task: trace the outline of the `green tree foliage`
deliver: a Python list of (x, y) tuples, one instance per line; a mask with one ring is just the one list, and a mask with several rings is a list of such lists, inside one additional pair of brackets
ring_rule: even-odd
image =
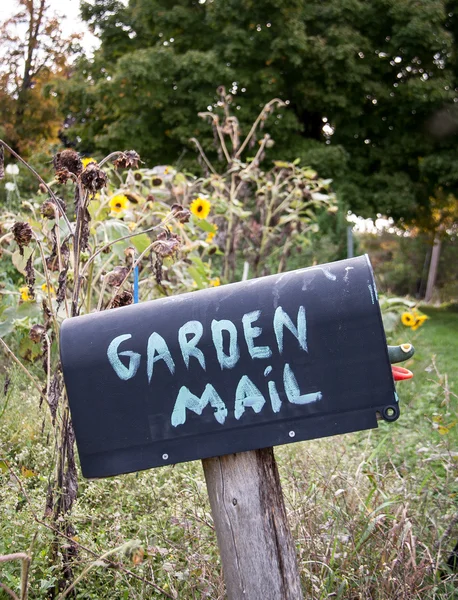
[[(288, 102), (289, 109), (271, 114), (269, 128), (276, 143), (275, 156), (291, 160), (299, 156), (304, 163), (318, 169), (322, 176), (333, 177), (341, 198), (360, 214), (373, 215), (380, 212), (408, 222), (430, 219), (430, 199), (440, 185), (452, 193), (458, 188), (458, 169), (453, 155), (456, 127), (440, 127), (444, 110), (454, 124), (454, 114), (449, 114), (456, 96), (456, 42), (455, 1), (435, 0), (328, 0), (257, 0), (191, 0), (130, 0), (127, 6), (117, 0), (97, 0), (82, 4), (82, 15), (103, 43), (93, 59), (82, 62), (66, 90), (61, 90), (66, 111), (74, 122), (71, 131), (82, 139), (81, 148), (90, 151), (116, 146), (136, 147), (148, 161), (175, 162), (190, 145), (189, 139), (204, 130), (196, 112), (206, 110), (220, 111), (215, 87), (221, 83), (231, 92), (236, 113), (242, 125), (249, 123), (266, 101), (276, 96)], [(205, 149), (211, 152), (211, 139)]]

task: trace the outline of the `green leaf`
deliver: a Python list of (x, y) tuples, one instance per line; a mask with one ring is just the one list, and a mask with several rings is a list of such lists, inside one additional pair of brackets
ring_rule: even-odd
[(144, 233), (139, 235), (132, 238), (131, 237), (131, 242), (137, 251), (140, 254), (146, 250), (146, 248), (150, 245), (151, 241), (147, 234)]
[(196, 267), (192, 266), (188, 268), (188, 272), (191, 277), (193, 278), (197, 285), (200, 289), (206, 287), (206, 286), (202, 277), (199, 271)]
[(12, 261), (17, 270), (24, 275), (26, 275), (25, 268), (27, 263), (29, 259), (33, 253), (33, 249), (29, 247), (23, 247), (23, 255), (21, 255), (19, 250), (14, 251), (12, 255)]
[(216, 233), (216, 229), (215, 225), (211, 223), (204, 219), (200, 219), (196, 220), (198, 226), (203, 230), (210, 233)]
[(6, 320), (0, 323), (0, 337), (2, 338), (11, 333), (14, 329), (13, 321)]

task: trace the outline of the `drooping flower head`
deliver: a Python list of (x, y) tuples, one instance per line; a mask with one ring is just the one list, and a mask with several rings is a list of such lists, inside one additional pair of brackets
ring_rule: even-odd
[(82, 172), (83, 168), (83, 164), (77, 152), (71, 149), (66, 149), (61, 152), (57, 153), (53, 158), (53, 165), (57, 173), (61, 171), (66, 170), (73, 174), (78, 176)]

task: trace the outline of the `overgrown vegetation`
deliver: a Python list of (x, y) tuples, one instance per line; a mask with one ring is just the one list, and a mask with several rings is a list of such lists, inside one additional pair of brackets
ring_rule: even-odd
[[(444, 565), (458, 535), (456, 497), (458, 426), (456, 422), (458, 381), (453, 364), (458, 350), (457, 338), (458, 314), (441, 310), (427, 311), (431, 318), (424, 327), (412, 333), (401, 329), (391, 342), (411, 341), (418, 351), (407, 366), (416, 373), (413, 380), (399, 385), (402, 409), (400, 418), (394, 425), (381, 422), (378, 430), (280, 447), (276, 451), (291, 525), (296, 542), (305, 596), (322, 599), (330, 597), (376, 599), (404, 598), (450, 600), (456, 596), (456, 578)], [(142, 598), (147, 597), (224, 598), (223, 580), (201, 465), (196, 462), (98, 481), (79, 481), (80, 491), (71, 516), (77, 531), (72, 542), (78, 547), (75, 576), (87, 570), (77, 587), (78, 598)], [(43, 514), (46, 485), (52, 473), (53, 449), (47, 441), (52, 432), (45, 411), (39, 407), (31, 385), (16, 367), (8, 375), (11, 381), (1, 399), (0, 437), (2, 441), (0, 555), (14, 551), (32, 551), (30, 582), (31, 598), (47, 598), (56, 584), (62, 558), (52, 562), (50, 550), (54, 534)], [(20, 562), (2, 564), (2, 581), (17, 591), (20, 586)], [(99, 559), (103, 554), (114, 549), (109, 563)], [(152, 583), (164, 589), (159, 592)]]
[[(54, 574), (46, 586), (48, 596), (63, 598), (72, 593), (80, 578), (76, 574), (81, 548), (74, 508), (79, 486), (75, 461), (74, 437), (59, 358), (59, 333), (62, 320), (82, 314), (125, 306), (138, 301), (226, 283), (237, 277), (237, 262), (243, 256), (244, 271), (256, 274), (285, 270), (294, 239), (298, 246), (309, 242), (308, 235), (317, 229), (319, 211), (335, 212), (334, 196), (328, 191), (330, 180), (320, 180), (312, 169), (277, 160), (269, 171), (261, 169), (261, 162), (272, 141), (265, 133), (252, 158), (245, 158), (254, 136), (279, 101), (273, 100), (263, 108), (245, 138), (230, 110), (224, 88), (219, 91), (224, 111), (220, 118), (209, 114), (227, 169), (218, 173), (195, 138), (206, 175), (199, 178), (164, 165), (151, 170), (141, 168), (141, 159), (134, 150), (112, 153), (100, 161), (82, 158), (72, 149), (61, 150), (52, 159), (56, 179), (49, 186), (17, 153), (1, 140), (0, 175), (19, 176), (19, 169), (4, 165), (4, 150), (37, 177), (41, 196), (23, 202), (21, 217), (8, 210), (1, 214), (3, 261), (10, 276), (2, 290), (0, 344), (10, 361), (28, 378), (30, 398), (25, 399), (40, 411), (46, 406), (41, 427), (52, 453), (41, 450), (45, 462), (23, 468), (22, 476), (49, 469), (36, 492), (45, 496), (44, 504), (33, 513), (36, 521), (54, 535), (45, 554)], [(11, 403), (17, 409), (21, 399), (7, 375), (5, 379), (5, 404), (2, 415)], [(27, 596), (27, 576), (31, 553), (11, 557), (23, 562), (22, 597)], [(142, 562), (143, 552), (135, 542), (118, 547)], [(28, 495), (6, 457), (2, 464), (27, 499)], [(282, 251), (278, 258), (273, 257), (275, 247)], [(104, 559), (118, 551), (109, 549)]]

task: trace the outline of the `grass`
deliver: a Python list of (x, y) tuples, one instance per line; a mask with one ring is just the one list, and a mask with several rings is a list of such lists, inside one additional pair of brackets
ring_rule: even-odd
[[(458, 493), (458, 426), (455, 422), (458, 405), (458, 376), (455, 368), (458, 356), (458, 313), (435, 309), (423, 309), (431, 317), (419, 331), (404, 330), (390, 342), (411, 341), (418, 352), (407, 366), (416, 374), (413, 380), (397, 385), (402, 408), (400, 420), (391, 424), (381, 422), (377, 430), (284, 446), (276, 449), (289, 520), (296, 544), (305, 597), (316, 599), (451, 599), (457, 596), (457, 580), (445, 570), (445, 562), (458, 537), (458, 526), (453, 527)], [(171, 596), (187, 599), (225, 597), (222, 573), (201, 466), (199, 461), (100, 481), (80, 481), (80, 493), (71, 519), (76, 528), (75, 541), (80, 547), (74, 562), (75, 577), (93, 564), (78, 584), (76, 597), (85, 599), (164, 598), (168, 596), (124, 571), (93, 562), (98, 555), (119, 548), (112, 557), (139, 577), (153, 582)], [(29, 589), (31, 598), (47, 598), (56, 585), (58, 565), (49, 561), (53, 532), (34, 520), (33, 513), (43, 522), (44, 501), (53, 451), (45, 408), (39, 409), (34, 394), (22, 376), (12, 369), (10, 390), (0, 401), (0, 454), (18, 476), (22, 489), (4, 462), (0, 462), (0, 554), (33, 550)], [(17, 592), (20, 586), (20, 563), (0, 563), (0, 580)]]

